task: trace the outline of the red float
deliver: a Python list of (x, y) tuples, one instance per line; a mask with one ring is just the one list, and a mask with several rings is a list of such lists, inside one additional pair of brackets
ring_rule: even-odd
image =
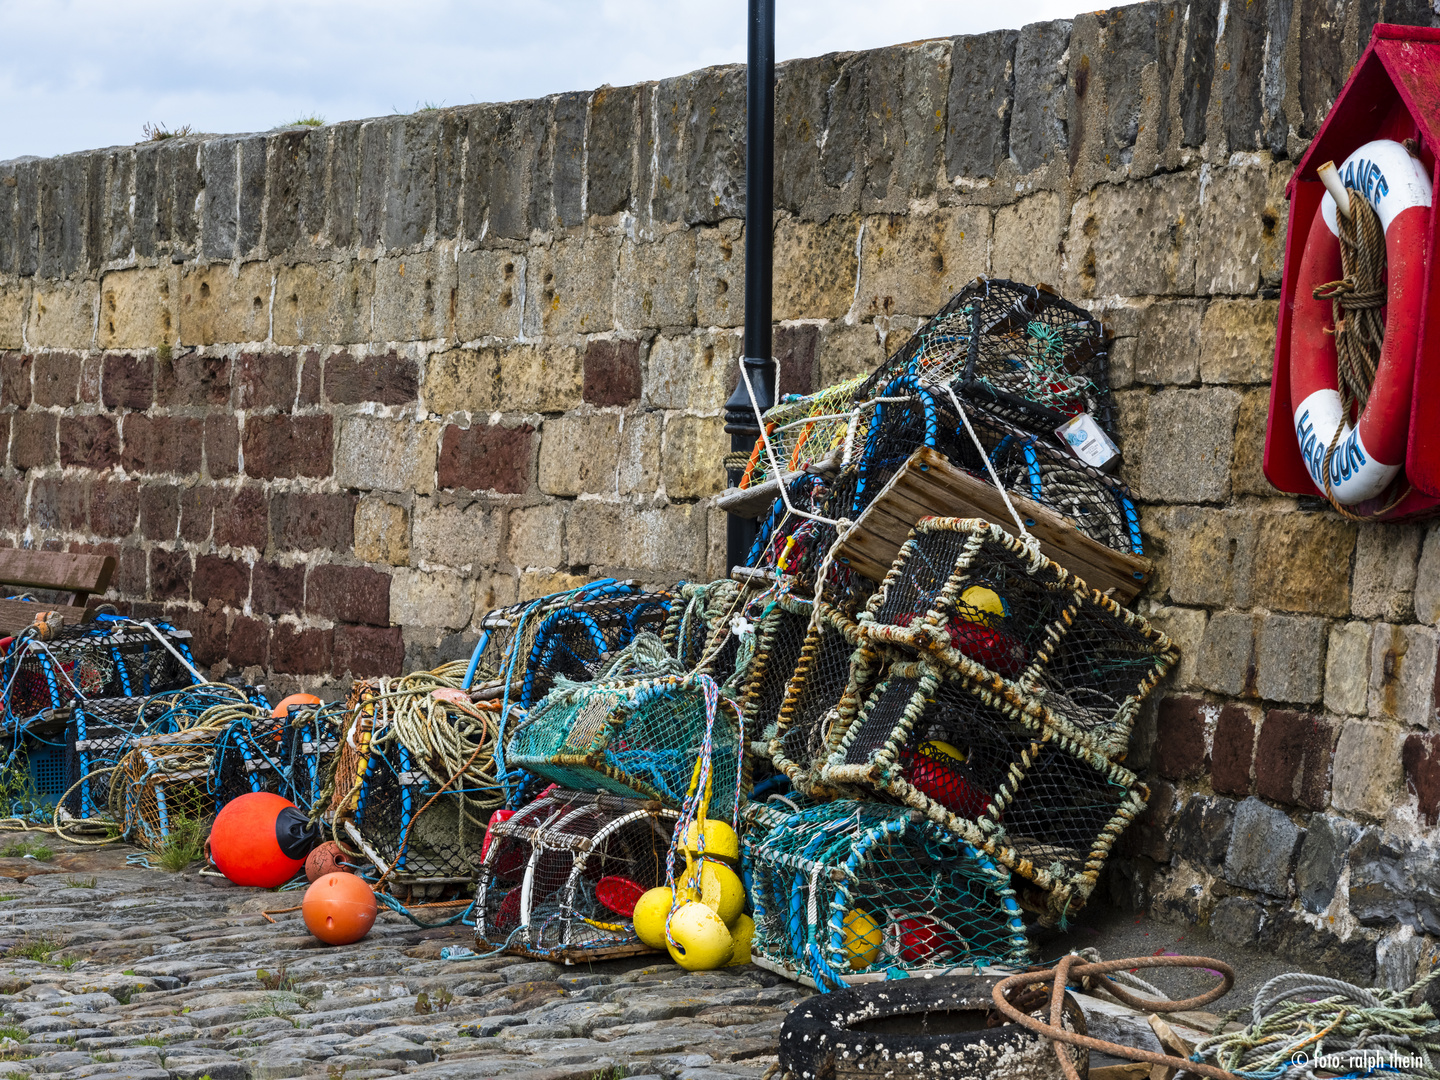
[(362, 879), (350, 873), (334, 873), (318, 879), (307, 889), (302, 905), (302, 915), (307, 929), (323, 942), (333, 945), (346, 945), (363, 939), (373, 926), (379, 908), (372, 887)]
[(318, 830), (312, 828), (304, 815), (289, 801), (274, 793), (254, 792), (239, 796), (225, 805), (215, 819), (208, 842), (211, 859), (222, 873), (235, 884), (265, 888), (277, 887), (296, 875), (318, 838)]
[(343, 854), (335, 841), (327, 841), (314, 849), (307, 857), (304, 864), (307, 881), (312, 883), (329, 873), (349, 872), (349, 867), (343, 862)]

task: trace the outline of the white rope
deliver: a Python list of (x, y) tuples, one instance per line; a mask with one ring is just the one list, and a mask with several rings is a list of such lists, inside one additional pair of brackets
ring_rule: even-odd
[(1030, 534), (1012, 502), (1006, 489), (995, 470), (989, 454), (985, 450), (973, 428), (967, 414), (950, 385), (946, 382), (944, 388), (978, 451), (995, 486), (1015, 522), (1021, 538), (1026, 545), (1038, 549), (1038, 540)]
[(150, 620), (144, 620), (141, 624), (194, 676), (198, 683), (207, 683), (211, 681), (205, 676), (178, 651), (174, 646), (153, 624)]

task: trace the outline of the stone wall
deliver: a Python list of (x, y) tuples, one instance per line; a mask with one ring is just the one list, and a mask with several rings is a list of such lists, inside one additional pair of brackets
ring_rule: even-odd
[[(203, 663), (277, 687), (340, 691), (349, 679), (468, 655), (478, 612), (602, 574), (660, 582), (722, 576), (725, 520), (710, 504), (723, 482), (721, 405), (735, 379), (743, 287), (743, 69), (727, 66), (644, 85), (241, 136), (186, 138), (0, 166), (0, 542), (118, 554), (114, 602), (191, 627)], [(1139, 496), (1157, 573), (1140, 607), (1180, 643), (1185, 659), (1140, 726), (1131, 760), (1154, 777), (1152, 807), (1114, 862), (1109, 885), (1117, 899), (1209, 925), (1222, 938), (1326, 957), (1360, 977), (1408, 978), (1440, 928), (1440, 859), (1432, 835), (1440, 804), (1436, 621), (1440, 611), (1440, 533), (1420, 526), (1357, 525), (1269, 488), (1259, 466), (1291, 170), (1377, 20), (1430, 23), (1422, 0), (1200, 0), (1129, 6), (1006, 31), (784, 63), (778, 75), (775, 309), (783, 391), (805, 391), (872, 368), (963, 283), (980, 273), (1051, 283), (1103, 313), (1119, 334), (1111, 374), (1122, 409), (1126, 475)]]

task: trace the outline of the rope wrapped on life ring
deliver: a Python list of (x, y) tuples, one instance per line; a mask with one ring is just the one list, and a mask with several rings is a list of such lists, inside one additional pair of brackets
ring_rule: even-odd
[[(1328, 190), (1321, 200), (1307, 238), (1296, 286), (1290, 360), (1295, 430), (1305, 465), (1313, 481), (1338, 507), (1352, 506), (1380, 496), (1400, 472), (1406, 452), (1414, 372), (1425, 289), (1425, 242), (1432, 200), (1432, 182), (1419, 161), (1398, 141), (1383, 139), (1365, 143), (1341, 164), (1338, 175), (1352, 204), (1362, 199), (1372, 207), (1383, 231), (1388, 283), (1383, 343), (1368, 400), (1359, 401), (1360, 414), (1353, 424), (1342, 386), (1330, 300), (1344, 272), (1336, 198)], [(1349, 216), (1349, 205), (1339, 211)]]

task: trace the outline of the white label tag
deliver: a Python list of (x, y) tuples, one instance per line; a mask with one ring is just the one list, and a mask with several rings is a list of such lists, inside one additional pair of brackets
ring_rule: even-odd
[(1081, 412), (1061, 427), (1056, 429), (1056, 433), (1073, 453), (1084, 462), (1098, 469), (1106, 469), (1116, 462), (1119, 456), (1119, 450), (1090, 414)]

